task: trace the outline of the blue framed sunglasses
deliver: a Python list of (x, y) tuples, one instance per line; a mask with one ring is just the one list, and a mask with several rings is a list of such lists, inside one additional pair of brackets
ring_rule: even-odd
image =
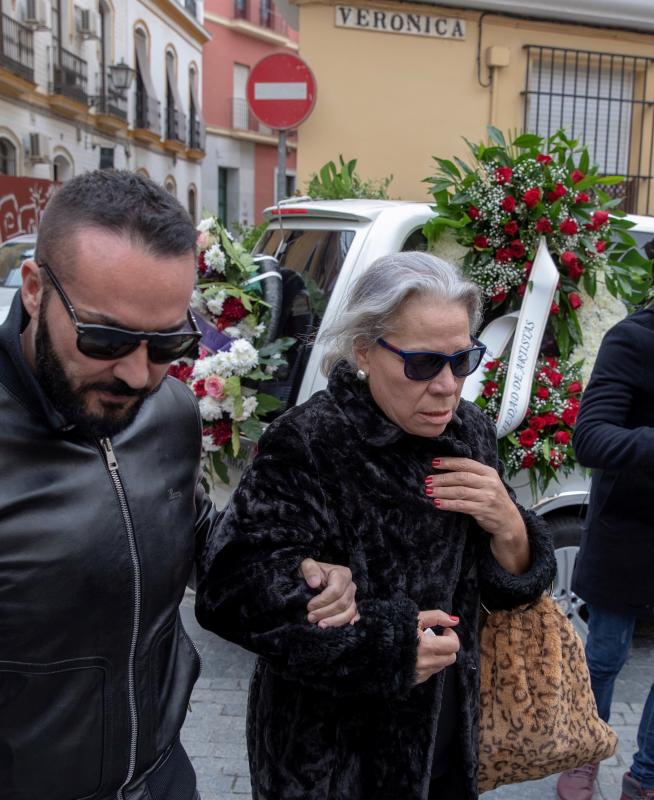
[(379, 345), (402, 358), (404, 362), (404, 374), (408, 379), (416, 381), (427, 381), (432, 379), (441, 372), (448, 362), (454, 376), (458, 378), (463, 378), (473, 373), (479, 365), (487, 349), (483, 343), (472, 337), (473, 346), (449, 355), (441, 352), (425, 351), (407, 351), (396, 348), (381, 338), (376, 340)]

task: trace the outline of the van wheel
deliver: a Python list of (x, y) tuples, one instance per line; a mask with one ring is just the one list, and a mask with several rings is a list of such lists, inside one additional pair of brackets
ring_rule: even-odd
[(548, 520), (552, 534), (557, 565), (557, 572), (554, 583), (553, 596), (569, 619), (584, 642), (587, 635), (587, 613), (584, 601), (572, 591), (572, 574), (581, 539), (582, 519), (574, 516), (553, 517)]

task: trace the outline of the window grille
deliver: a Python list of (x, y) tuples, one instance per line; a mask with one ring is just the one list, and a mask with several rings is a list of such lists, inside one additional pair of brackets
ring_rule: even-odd
[(649, 214), (654, 207), (650, 197), (654, 149), (652, 109), (654, 102), (654, 59), (637, 56), (527, 45), (527, 65), (524, 118), (524, 130), (548, 137), (563, 128), (567, 136), (587, 146), (592, 163), (596, 163), (603, 174), (625, 176), (625, 182), (605, 189), (621, 199), (625, 211)]

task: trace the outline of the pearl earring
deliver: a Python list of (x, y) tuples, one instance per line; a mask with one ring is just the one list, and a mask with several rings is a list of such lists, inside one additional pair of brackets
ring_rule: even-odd
[(368, 377), (367, 373), (364, 370), (360, 369), (358, 370), (357, 371), (356, 376), (358, 380), (364, 382), (366, 381)]

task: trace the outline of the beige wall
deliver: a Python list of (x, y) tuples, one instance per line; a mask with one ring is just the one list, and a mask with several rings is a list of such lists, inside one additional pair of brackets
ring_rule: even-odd
[[(488, 46), (498, 45), (509, 49), (509, 66), (496, 68), (491, 88), (479, 86), (476, 63), (480, 13), (419, 4), (371, 2), (370, 7), (466, 19), (465, 41), (368, 31), (335, 27), (335, 6), (300, 0), (300, 54), (314, 71), (318, 86), (316, 109), (299, 130), (298, 186), (303, 188), (309, 175), (338, 154), (358, 159), (358, 171), (365, 178), (395, 175), (390, 194), (405, 199), (427, 199), (426, 186), (421, 179), (433, 173), (431, 157), (467, 156), (467, 149), (461, 136), (476, 141), (485, 137), (485, 126), (491, 123), (505, 131), (522, 128), (527, 60), (524, 44), (539, 45), (654, 57), (654, 36), (626, 32), (514, 19), (493, 15), (483, 17), (481, 80), (489, 78), (485, 57)], [(648, 95), (654, 91), (654, 81), (650, 75)]]

